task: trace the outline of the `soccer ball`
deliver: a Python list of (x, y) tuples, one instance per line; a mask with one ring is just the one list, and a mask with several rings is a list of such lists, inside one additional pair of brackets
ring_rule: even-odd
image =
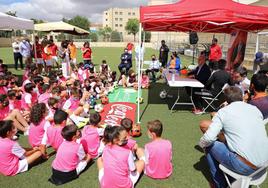
[(161, 99), (165, 99), (167, 96), (167, 92), (168, 91), (164, 90), (162, 91), (161, 91), (159, 96), (160, 96)]
[(97, 106), (96, 104), (94, 108), (95, 110), (95, 111), (99, 113), (103, 112), (103, 105), (101, 104), (97, 104)]
[(137, 97), (136, 102), (141, 104), (142, 102), (143, 104), (143, 98), (141, 97), (139, 98), (138, 99)]

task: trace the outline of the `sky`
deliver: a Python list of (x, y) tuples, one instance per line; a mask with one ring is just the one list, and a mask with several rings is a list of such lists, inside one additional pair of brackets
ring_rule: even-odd
[(108, 8), (117, 7), (137, 7), (141, 5), (147, 5), (149, 0), (0, 0), (0, 12), (15, 11), (17, 12), (17, 16), (24, 18), (31, 19), (29, 18), (42, 19), (48, 21), (60, 21), (63, 17), (67, 18), (71, 18), (77, 15), (87, 16), (91, 22), (96, 23), (102, 23), (102, 12)]

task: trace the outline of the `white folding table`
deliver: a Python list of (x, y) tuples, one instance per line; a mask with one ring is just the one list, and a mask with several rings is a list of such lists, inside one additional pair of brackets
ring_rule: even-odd
[[(167, 70), (164, 73), (164, 75), (169, 86), (169, 87), (173, 87), (178, 88), (178, 95), (176, 100), (171, 109), (171, 113), (172, 112), (175, 106), (178, 105), (192, 105), (195, 109), (195, 105), (192, 98), (193, 90), (193, 88), (203, 88), (204, 86), (202, 83), (195, 79), (184, 77), (186, 76), (182, 76), (178, 73), (173, 71)], [(180, 96), (180, 88), (184, 87), (190, 87), (191, 90), (190, 97), (191, 102), (179, 102)]]

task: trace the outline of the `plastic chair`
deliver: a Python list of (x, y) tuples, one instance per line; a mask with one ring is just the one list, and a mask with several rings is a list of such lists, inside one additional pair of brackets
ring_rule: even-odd
[(195, 92), (195, 94), (201, 95), (201, 97), (207, 104), (207, 106), (203, 109), (203, 113), (205, 113), (208, 108), (210, 107), (214, 110), (216, 110), (217, 106), (216, 108), (213, 104), (214, 102), (219, 100), (219, 96), (223, 93), (226, 88), (229, 87), (229, 84), (226, 83), (222, 88), (220, 92), (215, 96), (211, 95), (213, 94), (202, 92)]
[[(262, 167), (255, 171), (255, 172), (248, 176), (241, 175), (236, 173), (232, 171), (220, 164), (219, 167), (224, 173), (224, 175), (229, 187), (232, 188), (247, 188), (252, 185), (256, 186), (259, 188), (260, 186), (265, 180), (267, 176), (268, 161), (266, 161), (262, 166)], [(231, 184), (227, 176), (230, 176), (236, 180), (232, 183)]]

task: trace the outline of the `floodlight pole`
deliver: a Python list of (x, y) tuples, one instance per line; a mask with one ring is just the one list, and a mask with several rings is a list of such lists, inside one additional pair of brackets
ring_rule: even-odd
[(138, 47), (139, 51), (138, 64), (138, 90), (137, 105), (137, 123), (140, 123), (140, 99), (141, 95), (140, 97), (141, 85), (141, 42), (142, 38), (141, 40), (142, 34), (141, 36), (142, 30), (142, 25), (140, 22), (139, 27), (139, 49)]

